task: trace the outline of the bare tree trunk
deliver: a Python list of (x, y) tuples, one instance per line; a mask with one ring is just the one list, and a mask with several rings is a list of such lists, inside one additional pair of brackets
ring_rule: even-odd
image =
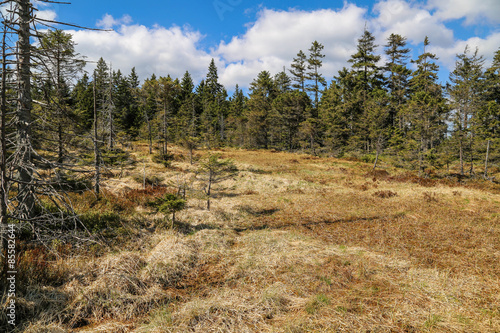
[[(6, 51), (6, 40), (7, 28), (4, 26), (2, 42), (2, 70), (1, 74), (0, 99), (0, 182), (0, 220), (2, 251), (7, 249), (7, 238), (6, 234), (7, 226), (7, 205), (9, 185), (7, 176), (6, 161), (7, 146), (6, 145), (6, 118), (7, 108), (6, 97), (7, 83), (6, 85), (7, 77), (7, 68), (6, 64), (7, 60)], [(5, 260), (5, 265), (7, 265), (7, 260)]]
[(424, 141), (422, 137), (421, 138), (420, 148), (419, 157), (419, 176), (422, 176), (423, 163), (424, 145), (423, 141)]
[[(58, 163), (63, 163), (64, 154), (63, 141), (63, 132), (62, 125), (60, 122), (58, 125)], [(61, 121), (61, 118), (58, 120)]]
[(99, 196), (100, 192), (100, 157), (98, 143), (98, 130), (97, 132), (98, 124), (98, 120), (96, 100), (95, 72), (94, 73), (93, 87), (94, 111), (94, 139), (93, 137), (94, 145), (95, 168), (95, 191), (97, 196)]
[(376, 156), (372, 170), (372, 172), (376, 169), (379, 157), (380, 151), (380, 145), (379, 141), (377, 141), (376, 154)]
[(22, 217), (29, 219), (33, 217), (34, 213), (35, 199), (33, 185), (32, 145), (31, 138), (31, 111), (32, 107), (31, 86), (30, 78), (31, 74), (30, 25), (32, 17), (31, 13), (32, 9), (29, 0), (18, 0), (19, 29), (18, 34), (18, 82), (17, 121), (17, 152), (20, 156), (20, 161), (17, 168), (18, 172), (19, 185), (20, 211)]
[(168, 152), (168, 148), (167, 143), (168, 145), (167, 138), (167, 125), (168, 127), (167, 119), (167, 107), (165, 103), (164, 104), (164, 116), (163, 123), (164, 121), (163, 128), (163, 141), (164, 139), (163, 146), (163, 155), (165, 155), (166, 156)]
[(209, 171), (209, 175), (207, 191), (207, 210), (210, 210), (210, 206), (211, 190), (212, 183), (213, 177), (212, 171), (210, 169)]
[(474, 134), (472, 133), (471, 132), (470, 145), (469, 143), (470, 151), (470, 168), (469, 173), (471, 177), (474, 174), (473, 163), (474, 156), (473, 151), (473, 138)]
[(463, 159), (464, 161), (463, 154), (463, 144), (462, 139), (460, 136), (459, 149), (460, 167), (460, 173), (463, 177), (464, 173), (464, 166)]
[(489, 154), (490, 144), (490, 140), (487, 140), (487, 146), (485, 159), (485, 163), (484, 178), (487, 179), (488, 177), (488, 164)]

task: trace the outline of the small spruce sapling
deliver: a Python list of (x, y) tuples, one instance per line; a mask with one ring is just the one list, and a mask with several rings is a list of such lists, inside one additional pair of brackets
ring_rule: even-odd
[(213, 184), (215, 184), (236, 176), (238, 172), (237, 168), (232, 160), (228, 159), (220, 159), (220, 154), (209, 154), (205, 159), (201, 161), (199, 166), (198, 173), (202, 175), (203, 180), (207, 182), (207, 186), (204, 190), (207, 197), (207, 210), (210, 210), (210, 202), (212, 191)]
[(175, 213), (182, 210), (186, 208), (186, 200), (182, 199), (182, 197), (178, 195), (170, 193), (166, 193), (164, 196), (160, 197), (149, 203), (149, 205), (155, 208), (160, 212), (166, 214), (172, 214), (172, 228), (175, 222)]

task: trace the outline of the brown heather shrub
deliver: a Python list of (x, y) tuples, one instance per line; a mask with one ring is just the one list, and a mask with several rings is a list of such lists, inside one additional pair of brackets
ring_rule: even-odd
[(128, 213), (132, 212), (133, 208), (132, 202), (124, 195), (118, 195), (106, 190), (102, 190), (99, 199), (93, 191), (86, 191), (80, 194), (70, 193), (70, 198), (73, 203), (75, 211), (80, 214), (84, 213), (91, 209), (96, 212), (103, 213), (109, 211)]
[(170, 189), (164, 186), (156, 186), (152, 187), (148, 187), (144, 189), (132, 189), (126, 192), (124, 195), (127, 199), (137, 205), (145, 206), (149, 202), (161, 197), (167, 193), (173, 193), (173, 189)]
[(381, 179), (385, 179), (391, 176), (390, 175), (386, 170), (380, 169), (374, 169), (376, 170), (372, 170), (364, 175), (366, 176), (364, 177), (371, 177)]

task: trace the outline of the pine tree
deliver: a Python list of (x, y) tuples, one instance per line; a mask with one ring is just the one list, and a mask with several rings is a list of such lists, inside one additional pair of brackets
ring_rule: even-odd
[(313, 108), (314, 112), (312, 115), (313, 118), (317, 118), (317, 110), (319, 102), (319, 95), (322, 89), (320, 88), (326, 86), (326, 81), (324, 77), (319, 73), (319, 70), (322, 66), (322, 60), (320, 60), (326, 56), (322, 52), (324, 46), (315, 40), (309, 50), (310, 54), (307, 60), (307, 67), (308, 71), (306, 75), (307, 79), (312, 81), (312, 83), (308, 84), (306, 90), (314, 95), (314, 101)]
[[(39, 80), (35, 81), (39, 86), (41, 98), (44, 102), (42, 115), (50, 120), (43, 123), (41, 130), (44, 134), (53, 133), (57, 144), (57, 162), (62, 163), (65, 156), (66, 145), (69, 140), (69, 129), (74, 128), (73, 123), (74, 117), (73, 110), (69, 107), (70, 101), (70, 87), (71, 83), (82, 70), (85, 63), (75, 51), (75, 44), (72, 40), (72, 35), (66, 33), (61, 30), (50, 30), (41, 35), (40, 40), (40, 44), (36, 51), (37, 52), (36, 63), (32, 64), (39, 70), (38, 75)], [(50, 150), (52, 143), (45, 148)]]
[(492, 64), (485, 72), (485, 90), (483, 98), (482, 108), (479, 110), (478, 119), (480, 131), (479, 135), (486, 141), (485, 166), (484, 177), (488, 179), (488, 162), (491, 154), (496, 147), (498, 159), (498, 147), (500, 147), (500, 48), (494, 55)]
[(307, 109), (310, 105), (310, 100), (306, 93), (305, 93), (296, 90), (283, 93), (278, 96), (273, 100), (272, 105), (273, 111), (276, 112), (276, 116), (271, 122), (271, 135), (276, 143), (282, 149), (286, 149), (290, 151), (297, 148), (299, 144), (298, 134), (300, 125), (306, 118)]
[(386, 64), (384, 69), (387, 74), (387, 85), (390, 96), (389, 101), (389, 110), (388, 121), (391, 126), (396, 127), (401, 131), (403, 131), (405, 125), (404, 114), (403, 110), (408, 97), (408, 82), (411, 70), (407, 68), (407, 62), (409, 55), (410, 49), (406, 47), (406, 37), (396, 34), (392, 34), (388, 37), (387, 41), (385, 53), (388, 57), (388, 61)]
[(361, 82), (361, 91), (365, 94), (363, 103), (366, 101), (366, 96), (371, 89), (374, 89), (381, 85), (380, 69), (377, 64), (380, 59), (380, 56), (375, 54), (375, 49), (379, 46), (375, 44), (375, 37), (369, 31), (365, 29), (363, 35), (358, 39), (357, 52), (350, 57), (352, 58), (347, 61), (352, 64), (351, 67), (358, 75)]
[(276, 90), (278, 94), (280, 93), (284, 93), (290, 91), (292, 87), (291, 82), (292, 82), (290, 77), (286, 74), (285, 68), (282, 69), (284, 70), (278, 73), (274, 76), (274, 85)]
[(145, 129), (149, 147), (149, 153), (152, 154), (153, 152), (153, 140), (154, 134), (153, 132), (154, 128), (153, 121), (158, 111), (158, 105), (157, 101), (158, 91), (158, 81), (154, 73), (150, 78), (145, 80), (141, 88), (139, 93), (140, 107), (141, 112), (143, 116)]
[(177, 79), (173, 81), (170, 76), (165, 77), (160, 77), (158, 81), (158, 101), (160, 105), (161, 113), (161, 131), (160, 129), (161, 137), (161, 153), (166, 156), (168, 151), (167, 142), (168, 144), (168, 132), (170, 117), (171, 119), (175, 115), (177, 107), (176, 108), (176, 103), (180, 93), (181, 93), (181, 86)]
[(245, 123), (245, 119), (244, 115), (246, 107), (247, 99), (244, 95), (243, 91), (236, 84), (234, 94), (229, 99), (229, 106), (227, 122), (227, 131), (226, 129), (228, 143), (240, 147), (244, 146), (245, 142), (245, 128), (244, 130)]
[(346, 144), (350, 134), (348, 123), (349, 118), (345, 111), (344, 104), (342, 100), (343, 96), (342, 90), (337, 81), (333, 80), (329, 86), (324, 91), (321, 98), (318, 113), (321, 126), (323, 129), (322, 145), (330, 150), (330, 154), (340, 155), (339, 152)]
[[(443, 95), (443, 90), (441, 85), (437, 83), (439, 67), (435, 62), (438, 59), (435, 54), (426, 51), (430, 41), (426, 37), (424, 41), (424, 50), (417, 60), (411, 61), (417, 65), (417, 67), (410, 80), (410, 97), (407, 117), (411, 125), (410, 134), (417, 151), (418, 157), (418, 167), (420, 175), (425, 168), (424, 159), (429, 149), (435, 148), (444, 138), (446, 131), (446, 126), (445, 122), (447, 114), (446, 100)], [(409, 142), (410, 146), (413, 143)]]
[(143, 118), (140, 113), (139, 109), (138, 96), (140, 82), (134, 66), (133, 66), (130, 73), (126, 79), (127, 85), (130, 92), (129, 103), (126, 115), (128, 131), (131, 136), (135, 138), (138, 134), (138, 129), (140, 128)]
[(226, 103), (227, 93), (222, 85), (218, 81), (218, 74), (214, 59), (212, 59), (209, 66), (207, 75), (204, 81), (203, 89), (201, 96), (203, 111), (201, 115), (201, 129), (204, 136), (205, 144), (209, 147), (224, 141), (225, 137), (224, 131), (226, 112)]
[(458, 54), (454, 69), (450, 74), (450, 80), (451, 84), (448, 89), (449, 94), (453, 111), (454, 136), (456, 136), (459, 146), (460, 172), (463, 176), (464, 172), (465, 146), (469, 152), (470, 160), (470, 168), (469, 172), (472, 176), (473, 170), (473, 148), (475, 137), (477, 133), (477, 114), (481, 108), (482, 98), (484, 92), (483, 71), (483, 67), (484, 61), (483, 57), (478, 55), (477, 49), (471, 55), (468, 45), (462, 54)]
[(305, 92), (305, 85), (307, 78), (307, 57), (301, 49), (297, 54), (297, 58), (294, 58), (291, 67), (293, 68), (288, 71), (292, 74), (292, 79), (295, 83), (292, 86), (293, 88), (298, 89), (303, 92)]
[(382, 88), (383, 82), (379, 67), (377, 64), (381, 57), (375, 54), (375, 50), (378, 45), (375, 45), (375, 38), (369, 31), (365, 29), (363, 35), (358, 39), (357, 52), (350, 57), (352, 75), (345, 75), (343, 79), (354, 80), (353, 82), (346, 84), (352, 86), (353, 91), (348, 93), (351, 99), (348, 103), (350, 104), (351, 112), (358, 117), (358, 122), (355, 136), (351, 137), (351, 144), (359, 148), (363, 147), (366, 152), (369, 152), (372, 145), (369, 132), (370, 123), (369, 121), (370, 117), (367, 113), (369, 112), (368, 103), (372, 93)]
[(250, 85), (250, 97), (247, 103), (248, 108), (246, 113), (247, 123), (247, 132), (248, 142), (251, 147), (264, 148), (268, 148), (270, 144), (270, 121), (269, 114), (272, 108), (272, 102), (276, 96), (276, 92), (273, 80), (269, 72), (267, 71), (261, 71), (256, 79), (254, 79)]
[(92, 127), (93, 115), (93, 84), (90, 79), (86, 72), (77, 82), (71, 93), (72, 106), (75, 110), (79, 122), (83, 130), (88, 130)]

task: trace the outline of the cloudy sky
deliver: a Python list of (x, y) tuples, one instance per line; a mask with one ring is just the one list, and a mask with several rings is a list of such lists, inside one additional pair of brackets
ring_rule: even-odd
[(366, 26), (377, 38), (378, 53), (383, 53), (383, 46), (391, 33), (397, 33), (407, 37), (416, 58), (422, 50), (422, 42), (427, 35), (432, 45), (430, 50), (440, 58), (439, 63), (442, 69), (440, 80), (444, 83), (448, 78), (448, 71), (453, 68), (456, 54), (462, 52), (467, 44), (472, 48), (478, 47), (488, 62), (500, 47), (500, 0), (384, 0), (378, 1), (356, 0), (346, 1), (332, 0), (292, 1), (262, 0), (206, 0), (200, 1), (138, 0), (73, 0), (71, 5), (39, 5), (39, 15), (92, 28), (111, 29), (107, 31), (90, 31), (63, 28), (73, 34), (79, 53), (86, 56), (88, 60), (96, 60), (102, 57), (116, 69), (120, 69), (125, 75), (135, 66), (141, 80), (152, 75), (181, 77), (187, 69), (197, 82), (205, 76), (211, 59), (215, 59), (218, 68), (220, 81), (231, 91), (236, 84), (246, 88), (261, 70), (267, 70), (274, 74), (289, 66), (299, 50), (307, 51), (314, 39), (323, 44), (325, 57), (322, 72), (328, 81), (344, 66), (351, 55), (355, 52), (357, 41)]

